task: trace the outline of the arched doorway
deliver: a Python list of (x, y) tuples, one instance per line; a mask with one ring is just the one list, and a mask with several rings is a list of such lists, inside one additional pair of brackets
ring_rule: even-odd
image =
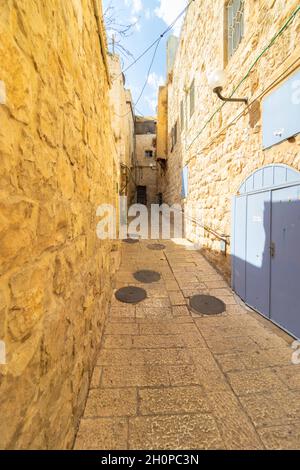
[(244, 181), (233, 201), (232, 254), (232, 285), (235, 292), (251, 307), (296, 337), (300, 339), (300, 173), (285, 165), (269, 165), (256, 171)]

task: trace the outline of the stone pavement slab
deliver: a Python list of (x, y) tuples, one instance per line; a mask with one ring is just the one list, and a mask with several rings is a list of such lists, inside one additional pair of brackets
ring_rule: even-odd
[[(76, 449), (255, 449), (300, 449), (300, 366), (291, 365), (292, 339), (243, 305), (232, 292), (225, 281), (199, 252), (191, 250), (188, 242), (181, 244), (166, 240), (166, 250), (157, 252), (148, 250), (146, 240), (133, 245), (122, 244), (123, 260), (114, 284), (116, 289), (128, 285), (142, 286), (147, 292), (147, 299), (136, 306), (119, 303), (113, 295), (103, 335), (99, 340), (99, 350), (84, 414), (81, 421), (75, 445)], [(226, 312), (217, 316), (196, 315), (189, 310), (189, 296), (205, 292), (214, 295), (226, 303)], [(151, 269), (161, 273), (160, 281), (149, 285), (137, 283), (132, 274), (139, 269)]]

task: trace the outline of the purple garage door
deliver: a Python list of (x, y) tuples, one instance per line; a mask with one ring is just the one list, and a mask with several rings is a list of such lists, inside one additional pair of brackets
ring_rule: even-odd
[(269, 288), (270, 266), (270, 253), (269, 249), (270, 231), (270, 212), (271, 192), (267, 192), (257, 193), (247, 196), (247, 218), (246, 241), (246, 300), (249, 305), (265, 316), (269, 317)]
[(300, 185), (298, 186), (272, 191), (272, 219), (271, 240), (272, 246), (271, 269), (271, 319), (298, 338), (300, 338), (300, 229)]
[(275, 165), (262, 168), (249, 177), (240, 188), (239, 195), (234, 199), (232, 254), (232, 275), (233, 289), (246, 303), (296, 337), (300, 339), (300, 251), (299, 247), (300, 237), (300, 174), (284, 165)]

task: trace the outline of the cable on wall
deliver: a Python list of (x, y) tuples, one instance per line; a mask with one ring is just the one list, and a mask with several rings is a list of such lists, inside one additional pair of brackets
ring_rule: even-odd
[[(300, 10), (300, 6), (296, 8), (296, 9), (284, 24), (280, 30), (275, 34), (267, 46), (265, 47), (252, 64), (245, 75), (234, 89), (230, 96), (231, 99), (235, 93), (249, 76), (251, 72), (255, 66), (261, 58), (273, 45), (277, 39), (287, 28), (294, 19)], [(185, 150), (189, 150), (193, 144), (200, 136), (213, 119), (222, 109), (225, 106), (226, 102), (225, 102), (219, 106), (206, 122), (199, 132), (191, 142)]]
[(245, 109), (236, 116), (219, 132), (203, 147), (195, 154), (187, 160), (185, 164), (187, 165), (196, 157), (202, 154), (203, 151), (208, 147), (210, 147), (217, 138), (221, 135), (230, 127), (238, 121), (253, 104), (266, 94), (267, 91), (280, 82), (282, 78), (286, 77), (288, 72), (292, 69), (295, 69), (295, 64), (300, 64), (299, 57), (289, 66), (274, 80), (251, 101), (249, 103)]

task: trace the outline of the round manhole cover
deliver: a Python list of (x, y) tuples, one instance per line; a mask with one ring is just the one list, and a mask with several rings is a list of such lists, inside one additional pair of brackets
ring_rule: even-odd
[(139, 242), (139, 240), (135, 238), (126, 238), (128, 239), (124, 239), (123, 242), (126, 243), (130, 244), (134, 244)]
[(160, 274), (157, 272), (149, 270), (142, 270), (135, 273), (133, 274), (134, 278), (140, 282), (145, 283), (151, 283), (158, 282), (161, 278)]
[(140, 302), (145, 299), (146, 299), (147, 295), (146, 291), (144, 289), (133, 286), (128, 286), (130, 287), (125, 287), (120, 289), (116, 291), (115, 296), (117, 300), (124, 303), (135, 304)]
[(150, 244), (148, 245), (148, 249), (153, 250), (158, 250), (156, 251), (163, 250), (167, 247), (166, 246), (162, 244), (158, 244), (158, 243), (156, 244)]
[(226, 311), (226, 307), (223, 301), (215, 297), (207, 295), (196, 295), (190, 298), (190, 306), (192, 310), (196, 313), (207, 315), (215, 315), (220, 314)]

